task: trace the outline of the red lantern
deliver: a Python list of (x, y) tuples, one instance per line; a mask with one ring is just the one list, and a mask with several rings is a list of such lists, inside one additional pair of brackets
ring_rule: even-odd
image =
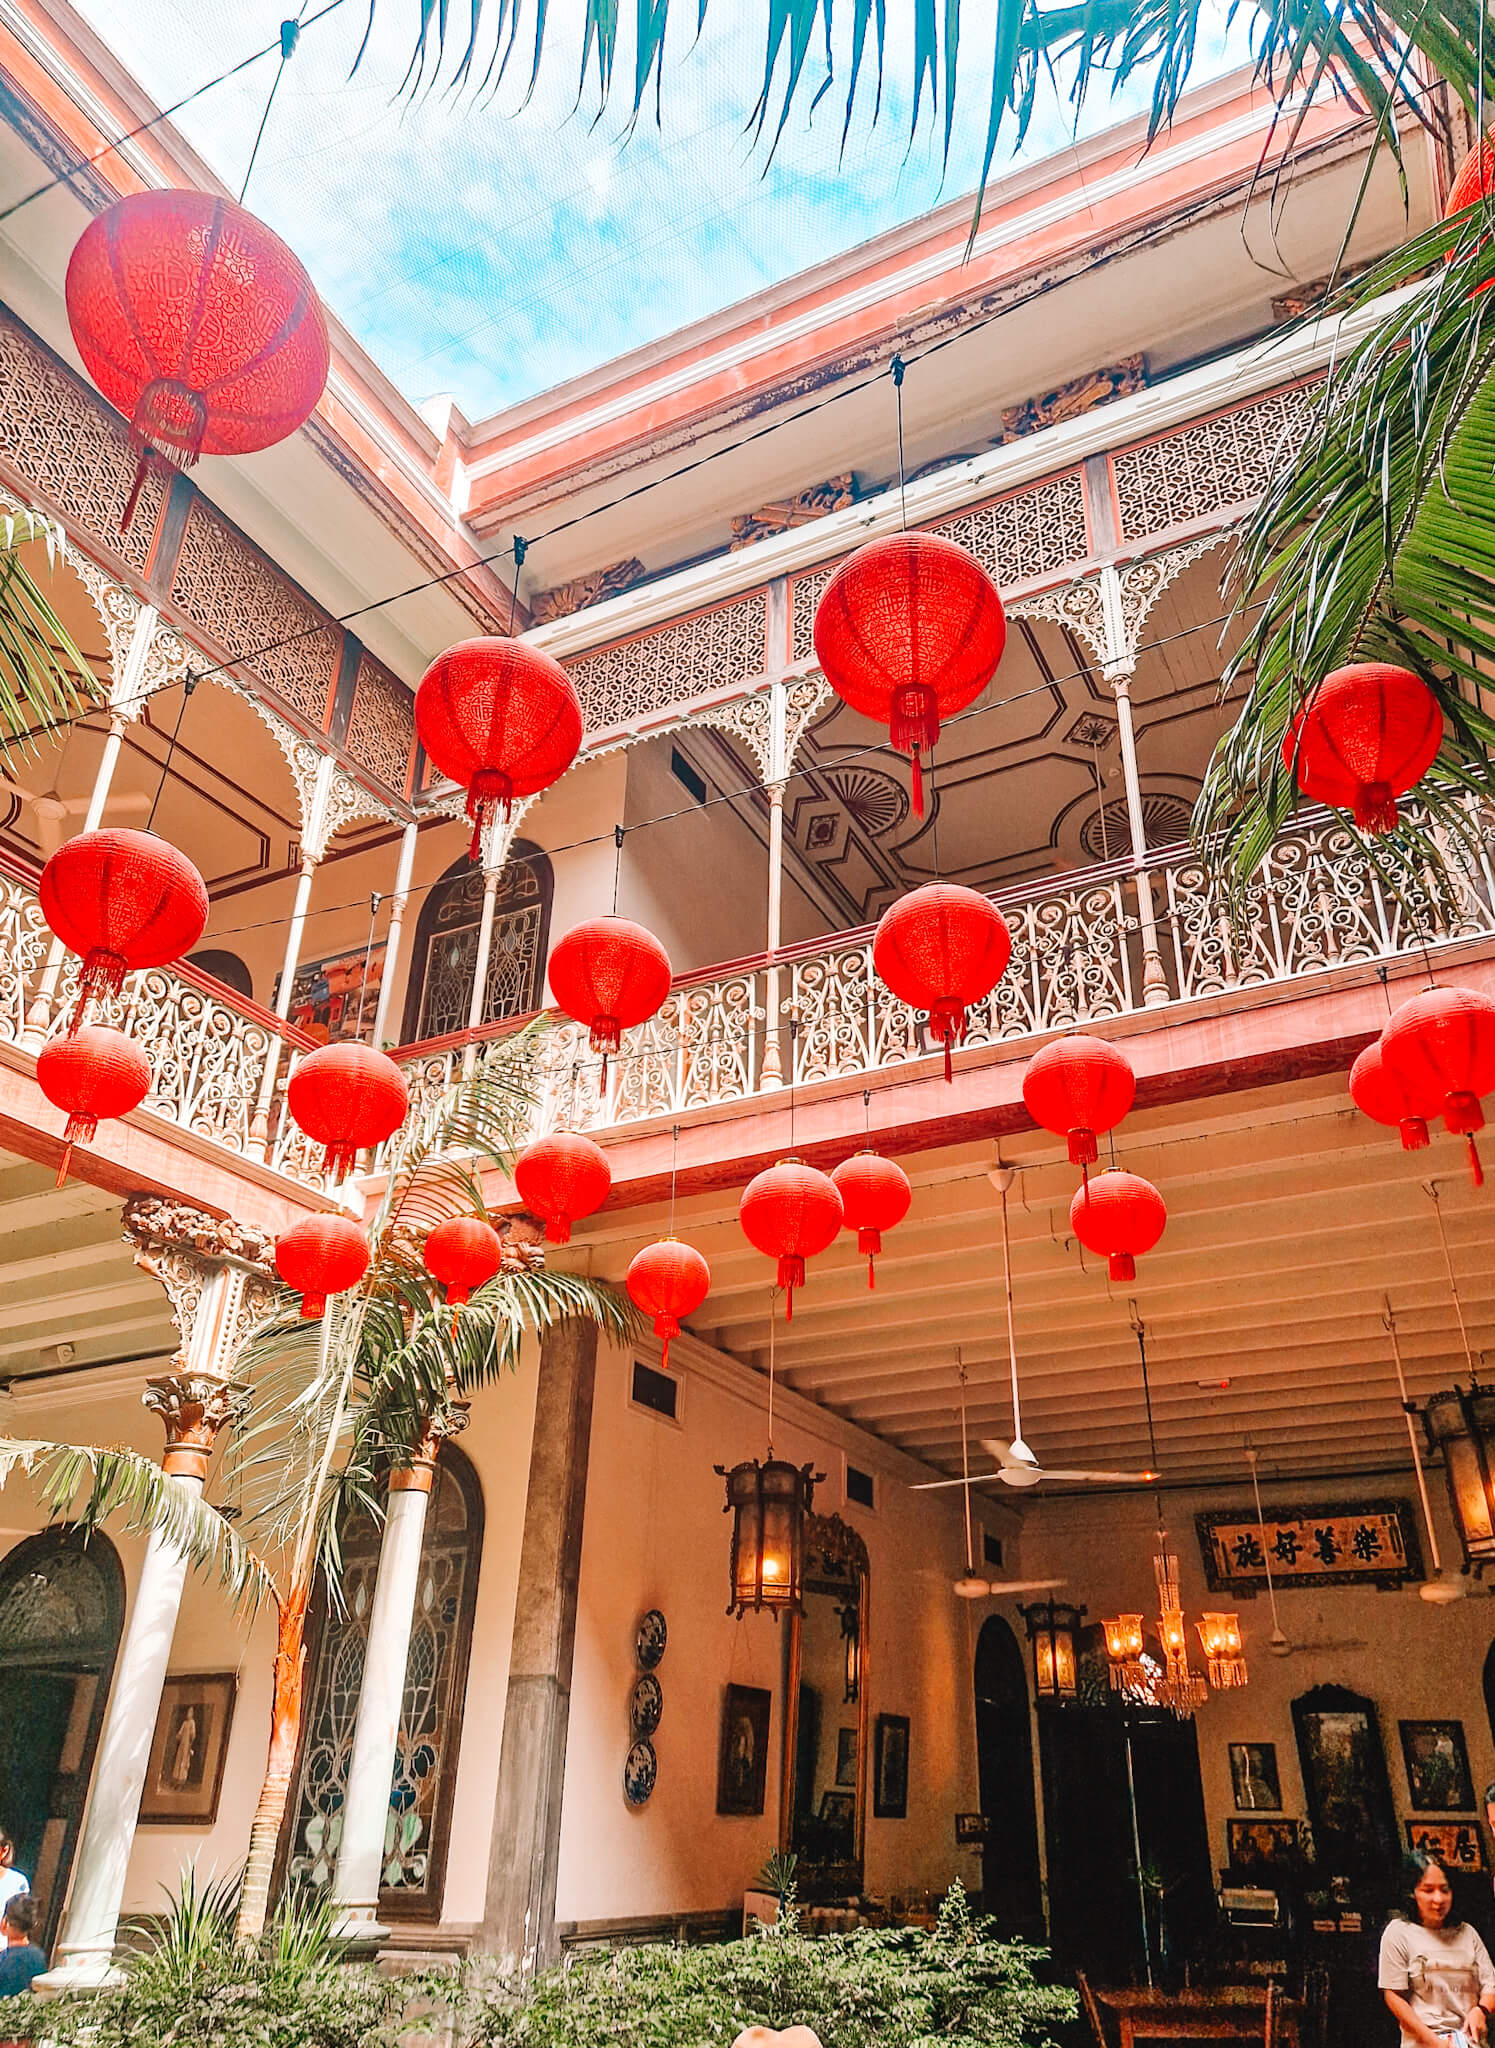
[(911, 1205), (912, 1190), (907, 1176), (896, 1163), (869, 1149), (854, 1155), (834, 1168), (830, 1176), (842, 1200), (845, 1228), (857, 1230), (859, 1252), (868, 1255), (868, 1289), (875, 1287), (874, 1258), (882, 1249), (881, 1233), (901, 1222)]
[(111, 829), (80, 833), (57, 850), (44, 866), (38, 887), (42, 911), (56, 938), (83, 957), (73, 1026), (76, 1030), (90, 997), (119, 993), (126, 972), (167, 965), (189, 953), (202, 936), (210, 909), (206, 888), (195, 866), (178, 849), (152, 833), (127, 829)]
[(519, 1156), (512, 1171), (516, 1188), (527, 1209), (546, 1221), (546, 1238), (557, 1244), (570, 1241), (572, 1222), (598, 1210), (611, 1189), (611, 1169), (606, 1154), (595, 1142), (578, 1134), (558, 1133), (535, 1140)]
[(602, 1088), (606, 1085), (607, 1055), (618, 1051), (622, 1030), (643, 1022), (657, 1013), (669, 993), (673, 973), (667, 953), (657, 938), (640, 925), (615, 915), (602, 915), (574, 927), (564, 935), (551, 952), (547, 975), (555, 1003), (565, 1014), (589, 1027), (591, 1051), (603, 1053)]
[(1163, 1197), (1151, 1183), (1136, 1175), (1113, 1169), (1088, 1179), (1075, 1193), (1070, 1208), (1071, 1229), (1088, 1250), (1108, 1258), (1111, 1281), (1135, 1280), (1135, 1257), (1152, 1250), (1162, 1235), (1168, 1217)]
[(1032, 1058), (1023, 1079), (1022, 1090), (1027, 1111), (1042, 1128), (1067, 1138), (1070, 1162), (1087, 1166), (1098, 1158), (1097, 1134), (1113, 1129), (1131, 1109), (1135, 1093), (1135, 1074), (1124, 1054), (1108, 1042), (1082, 1033), (1053, 1041)]
[(350, 1216), (339, 1211), (306, 1217), (278, 1238), (275, 1247), (276, 1271), (287, 1286), (302, 1294), (301, 1316), (310, 1320), (323, 1316), (328, 1296), (356, 1286), (370, 1265), (370, 1247), (363, 1227)]
[(431, 1230), (425, 1244), (425, 1265), (431, 1276), (445, 1287), (446, 1301), (453, 1308), (452, 1332), (455, 1336), (458, 1325), (456, 1310), (469, 1301), (471, 1293), (500, 1271), (503, 1247), (496, 1231), (484, 1220), (474, 1215), (448, 1219)]
[(151, 1086), (151, 1070), (144, 1051), (122, 1032), (108, 1026), (86, 1025), (50, 1039), (37, 1054), (36, 1081), (49, 1102), (69, 1115), (56, 1185), (62, 1186), (67, 1176), (74, 1144), (93, 1140), (99, 1120), (124, 1116), (142, 1104)]
[(1495, 1086), (1495, 1000), (1476, 990), (1460, 987), (1433, 987), (1401, 1004), (1383, 1027), (1381, 1045), (1384, 1064), (1409, 1097), (1431, 1114), (1441, 1110), (1448, 1131), (1468, 1138), (1471, 1173), (1476, 1186), (1483, 1184), (1483, 1172), (1473, 1134), (1483, 1127), (1485, 1120), (1480, 1098)]
[(938, 881), (918, 888), (893, 903), (881, 918), (873, 940), (873, 964), (884, 985), (905, 1003), (928, 1012), (931, 1032), (944, 1043), (946, 1081), (952, 1079), (951, 1052), (954, 1044), (965, 1035), (967, 1006), (984, 998), (997, 984), (1011, 956), (1011, 937), (1005, 921), (989, 899), (963, 886)]
[(301, 1060), (290, 1077), (286, 1092), (288, 1110), (300, 1129), (309, 1137), (325, 1146), (324, 1172), (335, 1181), (350, 1171), (359, 1152), (382, 1143), (400, 1127), (408, 1110), (408, 1089), (403, 1073), (389, 1057), (354, 1040), (324, 1045)]
[(710, 1286), (710, 1269), (704, 1256), (690, 1245), (671, 1237), (644, 1246), (631, 1261), (626, 1273), (626, 1287), (631, 1298), (643, 1313), (652, 1316), (654, 1333), (663, 1340), (662, 1363), (668, 1365), (670, 1340), (679, 1333), (681, 1319), (694, 1311), (706, 1299)]
[(1000, 595), (986, 570), (965, 548), (936, 534), (917, 532), (889, 536), (867, 543), (838, 566), (819, 601), (814, 624), (814, 644), (820, 667), (837, 695), (854, 710), (888, 727), (892, 747), (911, 756), (913, 812), (924, 815), (921, 758), (936, 746), (942, 721), (973, 703), (993, 677), (1005, 649), (1006, 623)]
[(1454, 178), (1445, 206), (1444, 219), (1450, 218), (1478, 200), (1490, 197), (1495, 191), (1495, 148), (1487, 136), (1466, 156)]
[(185, 470), (204, 454), (240, 455), (272, 446), (300, 428), (319, 402), (329, 370), (329, 346), (319, 299), (302, 264), (282, 241), (240, 205), (203, 192), (173, 189), (126, 195), (95, 217), (75, 244), (64, 289), (70, 328), (85, 366), (104, 395), (128, 418), (140, 461), (120, 528), (130, 525), (152, 449)]
[(474, 827), (469, 858), (479, 859), (482, 834), (501, 803), (507, 819), (513, 800), (547, 789), (570, 767), (582, 743), (583, 719), (579, 698), (565, 670), (544, 651), (512, 638), (480, 637), (458, 643), (436, 658), (415, 693), (415, 729), (431, 763), (468, 792), (466, 812)]
[(746, 1236), (756, 1248), (778, 1259), (777, 1284), (786, 1291), (786, 1320), (792, 1319), (792, 1291), (805, 1283), (805, 1259), (826, 1249), (834, 1240), (844, 1223), (843, 1201), (834, 1182), (826, 1175), (795, 1159), (786, 1159), (758, 1174), (741, 1194), (738, 1218)]
[(1357, 1108), (1372, 1121), (1399, 1128), (1403, 1150), (1410, 1151), (1426, 1148), (1429, 1144), (1428, 1109), (1436, 1104), (1418, 1106), (1383, 1060), (1381, 1040), (1377, 1039), (1365, 1047), (1353, 1063), (1348, 1078), (1349, 1092)]
[(1442, 712), (1432, 691), (1411, 671), (1386, 663), (1361, 661), (1326, 676), (1291, 723), (1283, 741), (1282, 758), (1300, 790), (1316, 802), (1350, 810), (1358, 827), (1374, 834), (1393, 830), (1399, 822), (1396, 799), (1411, 790), (1434, 762), (1443, 738)]

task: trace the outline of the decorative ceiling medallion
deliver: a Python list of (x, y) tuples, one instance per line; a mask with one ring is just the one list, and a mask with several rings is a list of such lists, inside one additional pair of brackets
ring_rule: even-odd
[[(1142, 808), (1146, 846), (1154, 851), (1187, 841), (1193, 807), (1186, 797), (1166, 792), (1143, 793)], [(1094, 861), (1124, 857), (1131, 852), (1130, 827), (1125, 799), (1117, 798), (1104, 805), (1104, 832), (1100, 807), (1091, 812), (1079, 832), (1081, 849)]]
[(831, 770), (826, 776), (827, 783), (854, 821), (874, 837), (881, 837), (895, 828), (908, 815), (909, 793), (894, 777), (862, 766)]
[(1075, 722), (1064, 736), (1066, 743), (1093, 748), (1107, 748), (1116, 736), (1116, 722), (1088, 709)]

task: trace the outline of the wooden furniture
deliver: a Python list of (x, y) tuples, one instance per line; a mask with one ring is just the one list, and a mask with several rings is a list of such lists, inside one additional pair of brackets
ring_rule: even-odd
[(1084, 1972), (1076, 1970), (1076, 1980), (1083, 2007), (1096, 2043), (1096, 2048), (1110, 2048), (1102, 2016), (1093, 1990)]
[(1121, 2048), (1134, 2048), (1135, 2043), (1157, 2040), (1227, 2040), (1262, 2043), (1264, 2048), (1284, 2048), (1296, 2039), (1296, 2028), (1275, 1984), (1188, 1988), (1170, 1991), (1147, 1987), (1081, 1987), (1093, 2029), (1104, 2039), (1093, 2005), (1096, 2000), (1117, 2014)]

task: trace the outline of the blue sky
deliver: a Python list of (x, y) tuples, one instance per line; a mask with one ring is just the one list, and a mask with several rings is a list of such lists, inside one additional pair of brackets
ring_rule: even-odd
[[(368, 18), (366, 0), (350, 0), (308, 29), (281, 83), (256, 163), (247, 202), (301, 254), (329, 306), (412, 401), (449, 392), (471, 419), (482, 418), (735, 302), (972, 188), (980, 165), (990, 44), (986, 8), (967, 7), (955, 144), (947, 170), (929, 108), (909, 145), (906, 27), (912, 0), (890, 0), (889, 74), (877, 123), (866, 91), (839, 163), (844, 102), (834, 86), (812, 116), (807, 95), (773, 156), (746, 133), (760, 81), (767, 0), (713, 0), (697, 41), (694, 0), (678, 0), (667, 53), (660, 125), (650, 114), (628, 133), (629, 52), (619, 62), (623, 87), (599, 117), (593, 99), (577, 107), (577, 0), (552, 0), (545, 61), (532, 96), (525, 64), (492, 95), (397, 94), (414, 36), (418, 0), (377, 0), (370, 48), (356, 76), (348, 73)], [(74, 0), (90, 23), (161, 105), (176, 99), (275, 37), (286, 0)], [(239, 186), (275, 69), (269, 57), (177, 117), (188, 139), (233, 189)], [(1069, 110), (1042, 95), (1024, 159), (1066, 148), (1072, 135)], [(1099, 94), (1085, 112), (1086, 132), (1133, 111), (1135, 92), (1123, 103)], [(1218, 39), (1198, 75), (1224, 68)]]

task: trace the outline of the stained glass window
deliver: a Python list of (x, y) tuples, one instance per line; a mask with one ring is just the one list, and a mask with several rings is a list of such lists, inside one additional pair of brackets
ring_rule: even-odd
[[(423, 917), (414, 967), (422, 988), (416, 1037), (423, 1040), (466, 1028), (473, 989), (484, 889), (482, 869), (469, 867), (433, 890), (429, 916)], [(536, 1006), (548, 904), (548, 864), (540, 857), (511, 858), (499, 878), (481, 1021), (487, 1023), (522, 1014)]]

